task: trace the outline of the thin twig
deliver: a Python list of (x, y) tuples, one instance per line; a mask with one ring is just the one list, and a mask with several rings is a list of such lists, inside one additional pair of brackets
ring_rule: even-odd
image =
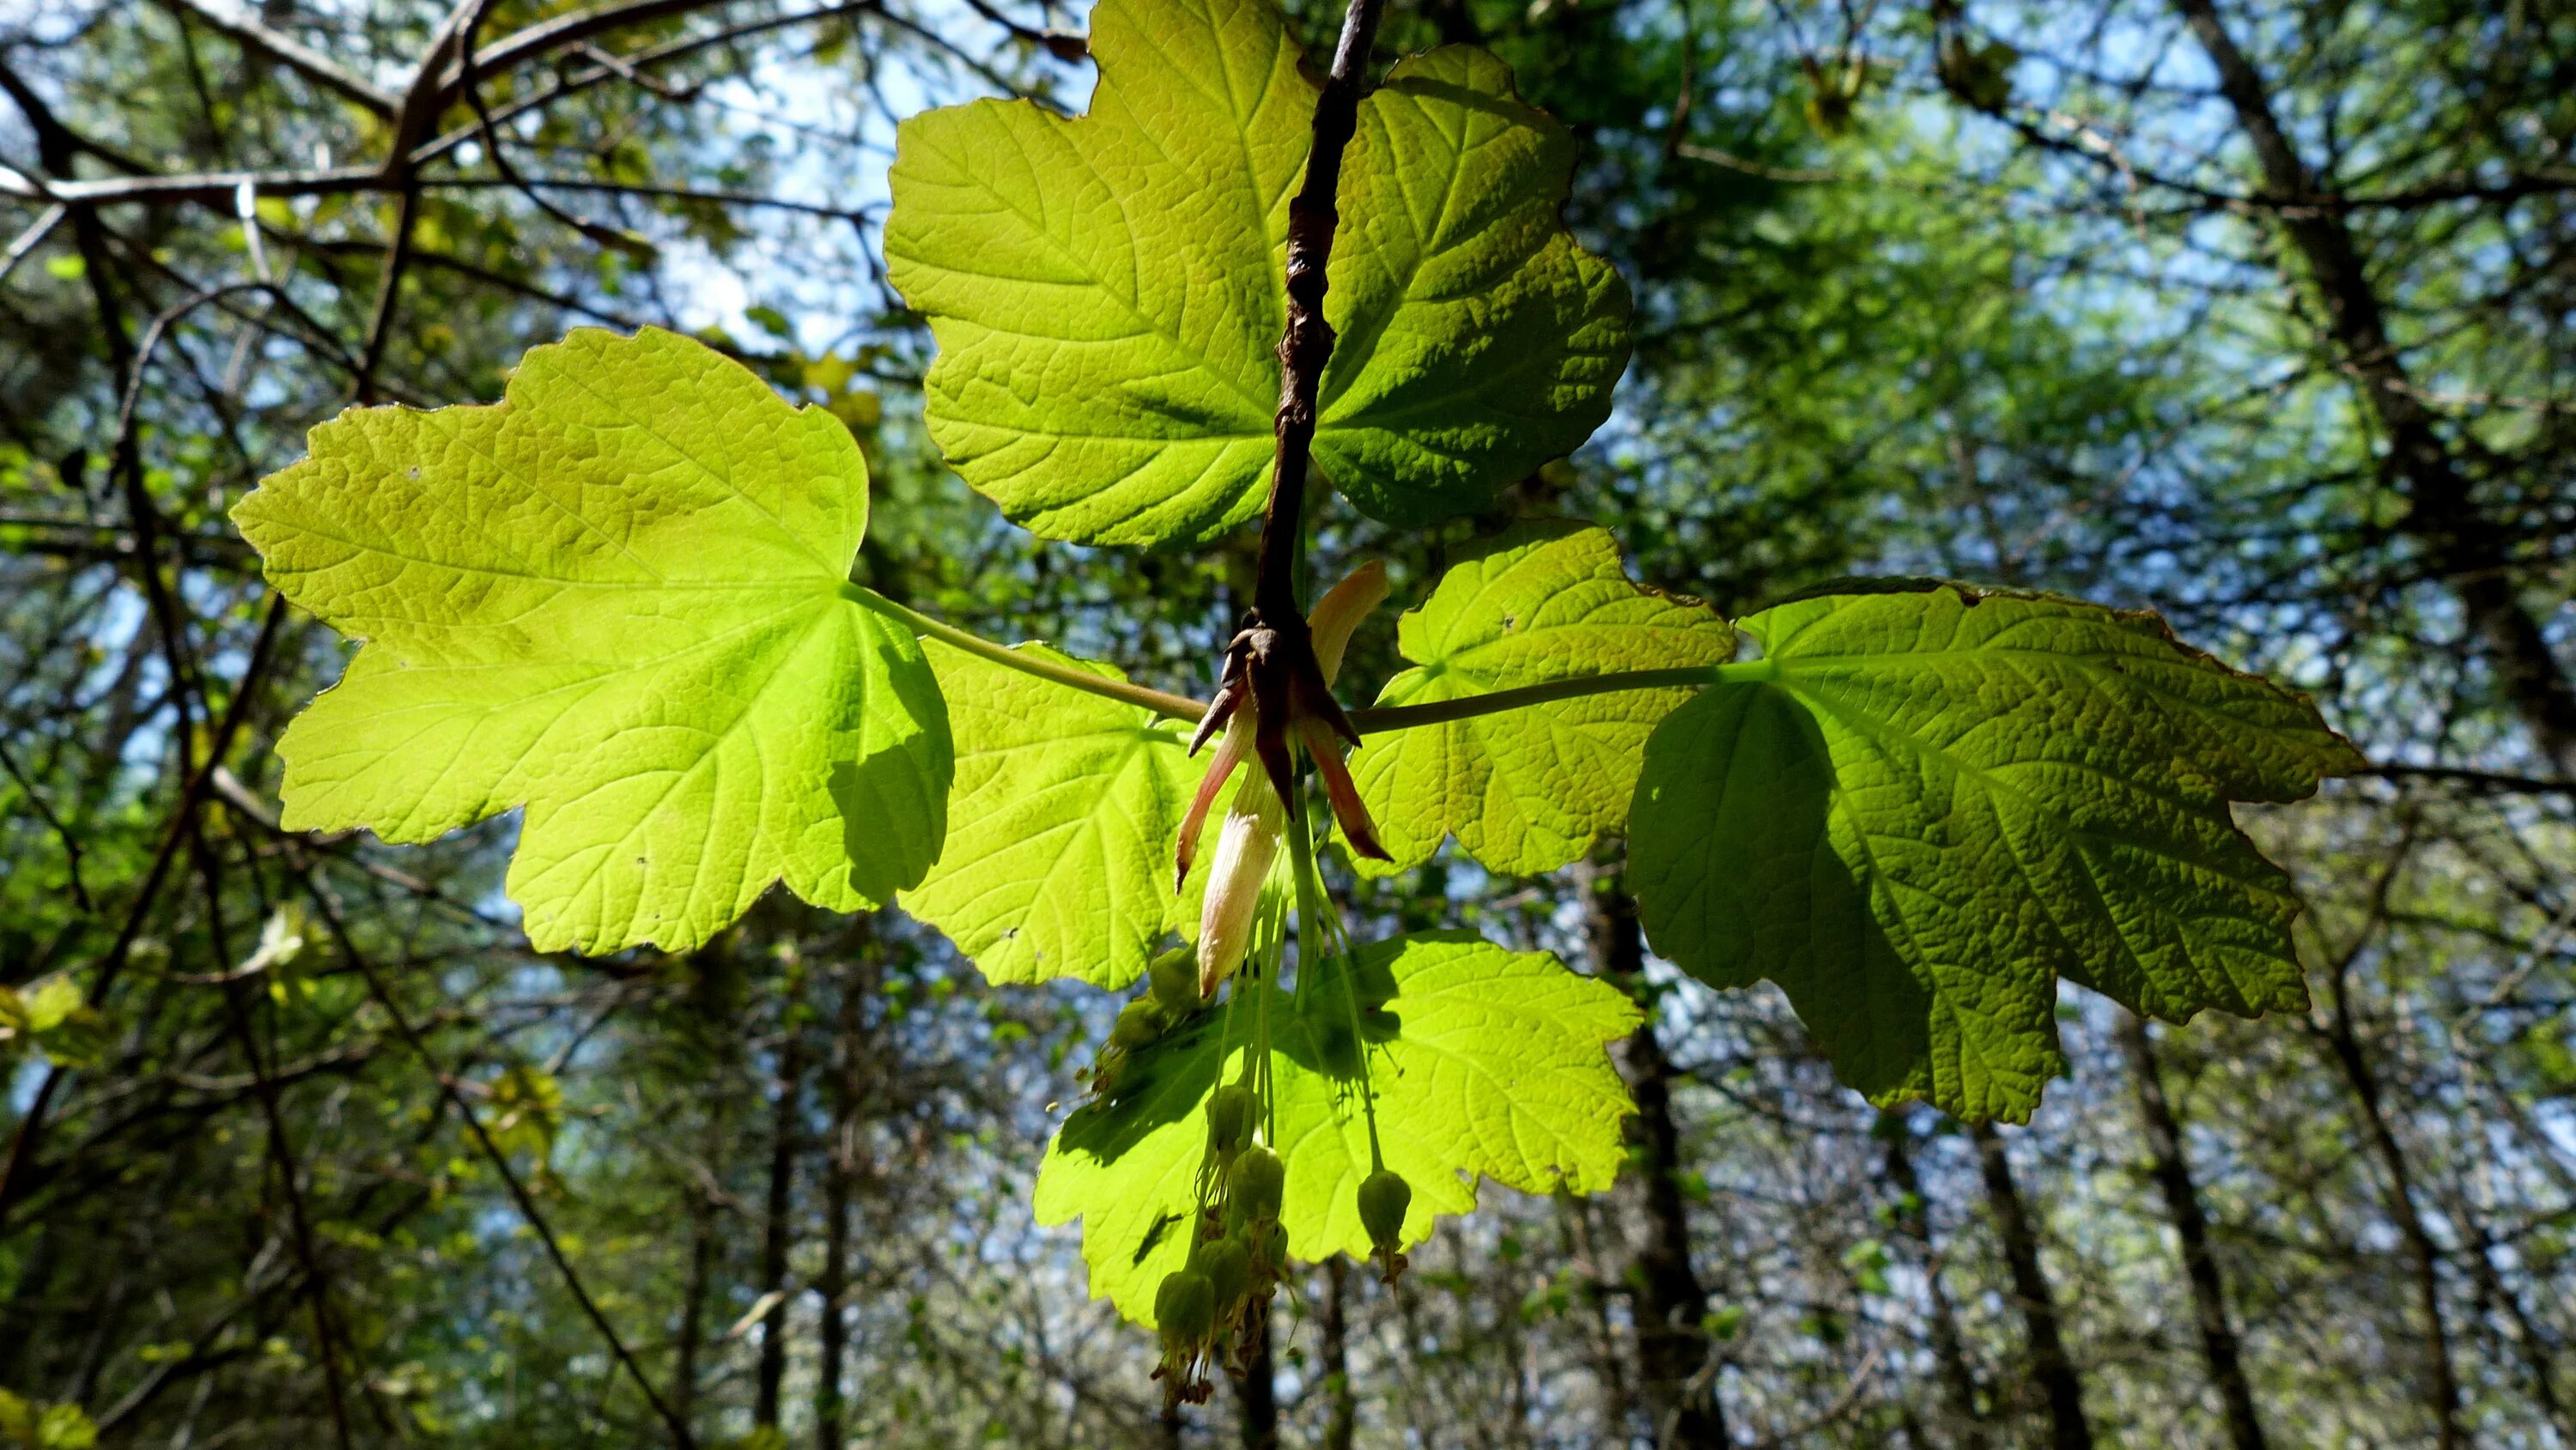
[(250, 51), (274, 62), (390, 121), (399, 113), (401, 99), (346, 69), (321, 52), (250, 17), (224, 14), (202, 0), (159, 0), (164, 6), (180, 16), (195, 18)]
[(95, 912), (96, 907), (85, 885), (81, 869), (83, 850), (77, 837), (47, 803), (32, 780), (25, 774), (7, 750), (4, 742), (0, 742), (0, 767), (18, 786), (30, 806), (56, 836), (65, 853), (70, 886), (79, 909), (86, 914)]
[(4, 283), (20, 262), (44, 241), (69, 212), (68, 203), (56, 202), (44, 210), (35, 221), (13, 241), (5, 253), (0, 255), (0, 283)]
[[(285, 611), (284, 596), (273, 594), (237, 690), (216, 728), (205, 760), (187, 784), (170, 827), (165, 832), (116, 938), (93, 974), (84, 1001), (94, 1009), (102, 1000), (128, 960), (158, 891), (188, 834), (186, 825), (205, 799), (214, 767), (229, 751), (257, 682), (266, 669)], [(25, 1190), (28, 1170), (44, 1131), (51, 1104), (70, 1071), (63, 1063), (52, 1063), (16, 1128), (5, 1169), (0, 1167), (0, 1227), (5, 1227), (10, 1209)]]
[(299, 873), (307, 893), (345, 959), (363, 976), (374, 998), (453, 1110), (457, 1112), (544, 1248), (572, 1296), (671, 1435), (678, 1450), (694, 1450), (695, 1441), (687, 1421), (678, 1415), (649, 1379), (581, 1279), (535, 1200), (462, 1092), (455, 1077), (443, 1069), (416, 1025), (401, 1007), (371, 960), (358, 948), (334, 902), (307, 870)]

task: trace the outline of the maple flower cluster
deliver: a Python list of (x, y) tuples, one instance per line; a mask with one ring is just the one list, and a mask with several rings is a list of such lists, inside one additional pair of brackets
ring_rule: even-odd
[(1193, 754), (1218, 730), (1223, 732), (1180, 830), (1176, 863), (1176, 889), (1189, 873), (1211, 808), (1247, 758), (1257, 758), (1262, 768), (1244, 772), (1226, 809), (1209, 872), (1198, 942), (1201, 997), (1209, 995), (1240, 966), (1250, 942), (1263, 885), (1284, 841), (1299, 751), (1314, 762), (1345, 840), (1357, 855), (1388, 859), (1343, 759), (1344, 743), (1355, 746), (1359, 739), (1329, 692), (1353, 631), (1389, 592), (1385, 567), (1373, 559), (1328, 590), (1303, 623), (1312, 649), (1313, 673), (1298, 668), (1293, 647), (1274, 628), (1245, 628), (1229, 646), (1224, 680), (1192, 744)]

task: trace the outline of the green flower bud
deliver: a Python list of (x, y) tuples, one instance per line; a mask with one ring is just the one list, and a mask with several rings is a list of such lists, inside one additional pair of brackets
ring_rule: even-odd
[(1169, 1014), (1177, 1016), (1197, 1010), (1204, 1002), (1199, 990), (1199, 974), (1193, 953), (1187, 948), (1176, 948), (1155, 958), (1148, 970), (1152, 1000)]
[(1275, 1277), (1287, 1264), (1287, 1237), (1283, 1226), (1274, 1222), (1249, 1228), (1249, 1243), (1256, 1266)]
[(1162, 1014), (1150, 1001), (1140, 1000), (1128, 1004), (1121, 1012), (1109, 1036), (1109, 1046), (1132, 1052), (1147, 1045), (1160, 1036), (1164, 1026)]
[(1241, 1084), (1222, 1086), (1211, 1096), (1207, 1110), (1211, 1146), (1220, 1158), (1229, 1158), (1240, 1150), (1249, 1138), (1254, 1119), (1256, 1105), (1249, 1089)]
[(1360, 1184), (1357, 1195), (1360, 1218), (1374, 1248), (1384, 1251), (1396, 1248), (1413, 1194), (1407, 1181), (1393, 1171), (1380, 1169)]
[(1278, 1216), (1284, 1188), (1284, 1166), (1276, 1154), (1266, 1147), (1255, 1146), (1244, 1151), (1228, 1170), (1227, 1186), (1230, 1206), (1248, 1222), (1273, 1222)]
[(1217, 1314), (1230, 1314), (1246, 1298), (1251, 1285), (1252, 1255), (1249, 1247), (1242, 1238), (1226, 1237), (1201, 1243), (1193, 1252), (1189, 1267), (1204, 1274), (1211, 1283)]
[(1167, 1274), (1158, 1289), (1155, 1314), (1158, 1330), (1167, 1348), (1179, 1350), (1207, 1342), (1215, 1330), (1216, 1292), (1208, 1275), (1190, 1267)]

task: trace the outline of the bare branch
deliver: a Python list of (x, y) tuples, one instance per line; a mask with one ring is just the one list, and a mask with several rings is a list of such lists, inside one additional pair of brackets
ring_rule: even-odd
[(193, 18), (243, 47), (288, 69), (389, 121), (398, 116), (402, 100), (345, 68), (293, 37), (271, 29), (252, 17), (225, 14), (202, 0), (157, 0), (182, 19)]

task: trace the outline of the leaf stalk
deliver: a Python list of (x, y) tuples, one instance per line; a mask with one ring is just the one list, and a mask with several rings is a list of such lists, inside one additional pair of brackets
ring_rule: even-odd
[[(1591, 695), (1635, 690), (1703, 687), (1713, 684), (1750, 684), (1768, 681), (1778, 674), (1777, 662), (1759, 660), (1718, 666), (1608, 672), (1417, 705), (1372, 707), (1347, 711), (1348, 721), (1359, 734), (1370, 735), (1445, 723)], [(845, 585), (844, 596), (930, 637), (995, 664), (1084, 692), (1134, 705), (1174, 720), (1200, 721), (1208, 710), (1207, 703), (1018, 651), (913, 610), (857, 585)]]

